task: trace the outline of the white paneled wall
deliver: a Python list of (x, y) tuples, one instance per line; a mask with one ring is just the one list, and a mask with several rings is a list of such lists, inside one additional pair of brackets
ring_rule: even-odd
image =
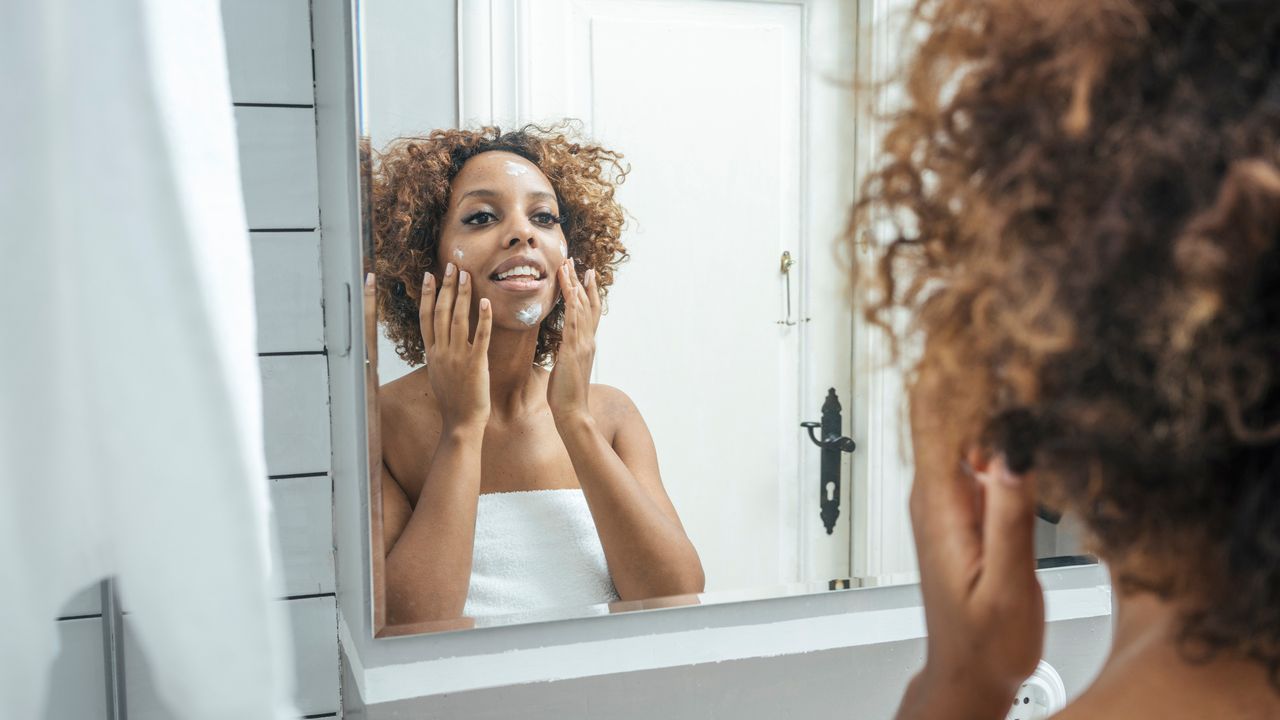
[[(261, 360), (267, 470), (272, 477), (328, 473), (330, 459), (327, 368), (323, 353), (309, 353), (263, 356)], [(256, 268), (255, 274), (267, 272), (265, 268)]]
[(335, 591), (332, 509), (332, 489), (328, 476), (276, 478), (270, 480), (270, 493), (282, 559), (279, 569), (286, 597), (332, 595)]
[[(51, 669), (45, 717), (60, 720), (108, 720), (105, 694), (105, 663), (103, 647), (102, 618), (98, 617), (59, 620), (58, 628), (59, 653)], [(96, 598), (97, 586), (93, 590)]]
[(315, 120), (313, 107), (295, 107), (237, 106), (235, 110), (245, 207), (249, 225), (252, 230), (301, 229), (314, 229), (319, 223)]
[[(267, 465), (275, 526), (283, 560), (279, 569), (293, 642), (297, 710), (307, 717), (337, 716), (340, 704), (334, 570), (329, 395), (324, 335), (310, 2), (306, 0), (222, 0), (229, 69), (239, 142), (241, 172), (254, 266)], [(166, 717), (136, 670), (128, 675), (129, 718)]]
[(320, 236), (317, 231), (301, 232), (251, 232), (251, 244), (255, 275), (255, 297), (258, 309), (258, 349), (263, 353), (319, 352), (324, 350), (324, 321), (321, 297)]
[(222, 5), (232, 98), (237, 105), (258, 104), (290, 104), (308, 106), (314, 102), (309, 0), (223, 0)]

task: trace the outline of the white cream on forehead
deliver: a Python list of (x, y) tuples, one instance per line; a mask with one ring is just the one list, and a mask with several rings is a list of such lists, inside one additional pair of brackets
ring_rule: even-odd
[(526, 167), (512, 160), (506, 160), (504, 165), (506, 174), (513, 176), (521, 176), (527, 174), (528, 170)]
[(542, 310), (542, 304), (537, 301), (516, 313), (516, 319), (527, 326), (532, 327), (536, 325), (540, 318)]

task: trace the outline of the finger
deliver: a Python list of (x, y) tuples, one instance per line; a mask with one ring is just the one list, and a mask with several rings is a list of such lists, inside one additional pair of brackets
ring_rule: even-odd
[(448, 345), (450, 340), (450, 325), (456, 293), (456, 285), (457, 279), (456, 268), (451, 262), (446, 265), (445, 274), (436, 301), (433, 320), (436, 343), (440, 345)]
[(466, 343), (470, 338), (470, 320), (471, 280), (470, 273), (460, 269), (457, 272), (458, 291), (452, 316), (450, 342)]
[(377, 315), (376, 278), (373, 272), (366, 273), (363, 294), (365, 356), (367, 366), (376, 369), (377, 365)]
[(570, 278), (569, 261), (567, 260), (560, 265), (557, 271), (556, 281), (567, 310), (570, 300), (573, 296), (573, 284)]
[(435, 331), (433, 323), (433, 316), (437, 302), (434, 277), (427, 271), (423, 278), (420, 294), (419, 305), (419, 314), (420, 330), (423, 338), (424, 348), (431, 348), (434, 344)]
[(1035, 483), (1033, 474), (1016, 475), (1009, 471), (1003, 457), (996, 457), (983, 476), (985, 498), (982, 525), (983, 585), (993, 584), (992, 590), (1024, 588), (1029, 582), (1033, 582), (1036, 565), (1034, 532), (1036, 499)]
[(479, 302), (479, 314), (476, 332), (473, 344), (473, 351), (481, 355), (487, 355), (491, 333), (492, 323), (492, 313), (491, 304), (488, 298), (482, 298)]
[(579, 293), (582, 323), (589, 333), (594, 334), (598, 327), (600, 315), (600, 305), (598, 292), (595, 285), (596, 281), (596, 276), (593, 269), (587, 269)]
[(594, 269), (589, 269), (586, 274), (587, 278), (586, 288), (591, 314), (593, 318), (593, 327), (597, 327), (602, 313), (602, 301), (600, 295), (598, 280), (598, 275)]
[(578, 320), (584, 330), (593, 329), (591, 323), (589, 302), (585, 288), (581, 284), (575, 288), (576, 307)]
[(570, 266), (570, 277), (575, 288), (581, 287), (581, 283), (576, 270), (576, 260), (572, 258), (569, 260)]
[(560, 269), (559, 277), (562, 297), (564, 304), (564, 329), (562, 334), (564, 339), (569, 339), (576, 329), (577, 297), (571, 278), (572, 270), (567, 262)]
[(946, 585), (953, 589), (969, 582), (974, 566), (980, 559), (980, 536), (976, 530), (979, 517), (974, 498), (977, 484), (957, 445), (955, 429), (948, 427), (941, 388), (930, 377), (922, 376), (912, 385), (910, 407), (915, 472), (911, 496), (911, 510), (921, 572), (946, 580)]

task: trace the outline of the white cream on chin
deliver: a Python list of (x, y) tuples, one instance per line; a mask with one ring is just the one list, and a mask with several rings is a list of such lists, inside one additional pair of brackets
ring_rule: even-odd
[(542, 310), (542, 304), (536, 302), (516, 312), (516, 320), (529, 327), (535, 326), (539, 322)]
[(511, 160), (507, 160), (505, 163), (505, 173), (511, 176), (521, 176), (527, 174), (527, 168)]

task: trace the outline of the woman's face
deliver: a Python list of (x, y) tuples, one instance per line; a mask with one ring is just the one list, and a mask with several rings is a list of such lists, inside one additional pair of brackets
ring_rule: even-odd
[(446, 214), (438, 248), (437, 279), (448, 261), (469, 273), (473, 284), (472, 305), (474, 317), (480, 298), (490, 298), (494, 326), (511, 329), (535, 329), (550, 312), (558, 296), (556, 274), (567, 254), (567, 244), (558, 219), (560, 212), (554, 190), (546, 177), (533, 163), (511, 152), (491, 151), (474, 156), (465, 163), (451, 185), (450, 205)]

